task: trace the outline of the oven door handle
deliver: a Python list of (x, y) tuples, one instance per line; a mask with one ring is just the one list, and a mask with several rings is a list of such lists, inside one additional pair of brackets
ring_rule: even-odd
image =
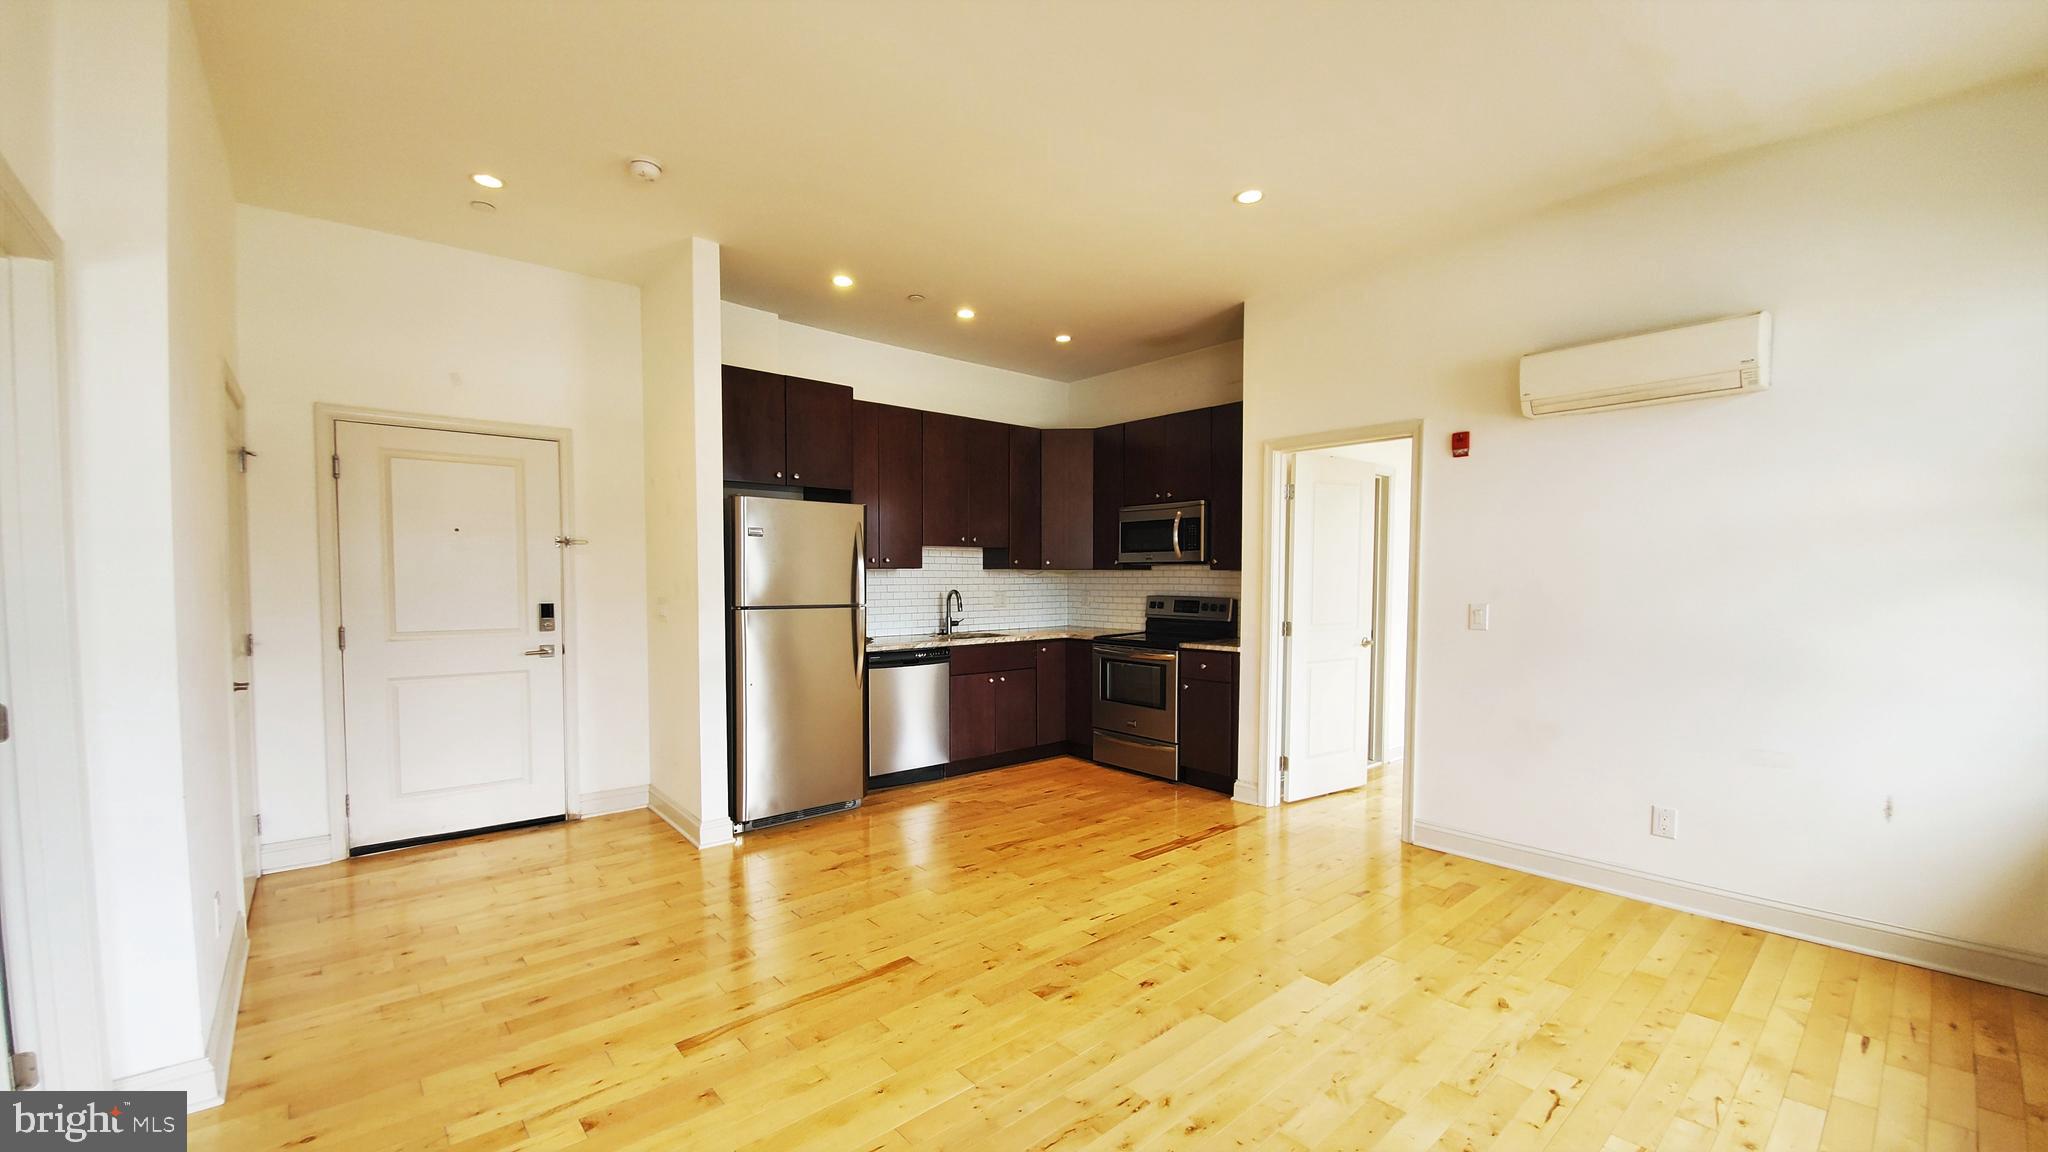
[(1159, 652), (1150, 650), (1099, 645), (1094, 650), (1096, 655), (1114, 658), (1161, 664), (1175, 664), (1179, 654), (1171, 652)]

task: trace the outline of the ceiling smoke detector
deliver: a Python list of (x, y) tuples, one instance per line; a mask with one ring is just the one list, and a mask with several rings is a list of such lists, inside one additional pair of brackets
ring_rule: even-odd
[(663, 169), (659, 162), (649, 158), (642, 157), (628, 160), (627, 169), (632, 176), (646, 182), (655, 182), (663, 175)]

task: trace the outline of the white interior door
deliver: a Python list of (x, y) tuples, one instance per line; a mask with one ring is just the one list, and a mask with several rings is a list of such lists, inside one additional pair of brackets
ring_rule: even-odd
[(234, 391), (229, 388), (224, 410), (224, 456), (227, 473), (227, 521), (228, 551), (226, 577), (229, 602), (227, 643), (231, 654), (230, 730), (237, 817), (240, 829), (239, 844), (244, 916), (251, 910), (260, 866), (255, 748), (253, 724), (253, 645), (250, 616), (247, 492), (247, 471), (251, 454), (246, 451), (243, 406)]
[(553, 441), (341, 421), (336, 425), (337, 487), (350, 845), (361, 847), (547, 818), (566, 813), (562, 631), (542, 627), (562, 619), (559, 448)]
[(1372, 729), (1377, 691), (1374, 681), (1378, 522), (1384, 480), (1371, 464), (1331, 455), (1307, 452), (1294, 456), (1291, 472), (1292, 496), (1288, 521), (1286, 674), (1283, 800), (1295, 801), (1363, 785), (1372, 766)]

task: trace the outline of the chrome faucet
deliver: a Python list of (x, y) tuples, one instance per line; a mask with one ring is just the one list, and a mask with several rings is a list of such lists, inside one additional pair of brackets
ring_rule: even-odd
[(959, 625), (964, 622), (964, 602), (958, 589), (950, 589), (942, 605), (943, 634), (950, 636)]

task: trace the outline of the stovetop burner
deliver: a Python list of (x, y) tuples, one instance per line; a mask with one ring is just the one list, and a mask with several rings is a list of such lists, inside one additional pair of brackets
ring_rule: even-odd
[(1097, 642), (1166, 651), (1177, 651), (1183, 642), (1226, 639), (1237, 636), (1236, 613), (1237, 602), (1230, 598), (1155, 595), (1147, 598), (1145, 631), (1099, 637)]

